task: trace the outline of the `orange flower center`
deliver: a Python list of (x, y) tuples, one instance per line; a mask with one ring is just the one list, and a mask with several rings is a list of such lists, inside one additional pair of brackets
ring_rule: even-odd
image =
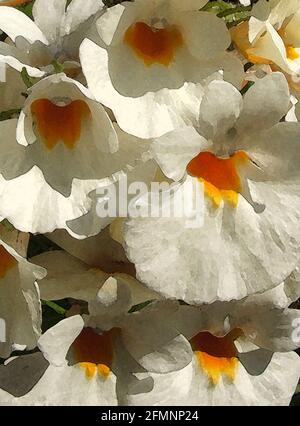
[(17, 260), (11, 255), (8, 252), (4, 247), (0, 245), (0, 279), (2, 279), (6, 276), (7, 272), (11, 269), (17, 264)]
[(278, 33), (282, 39), (285, 45), (286, 52), (287, 58), (291, 60), (295, 60), (300, 58), (300, 55), (294, 46), (286, 43), (286, 31), (285, 27), (282, 27), (282, 28), (278, 30)]
[(110, 373), (113, 360), (113, 340), (119, 329), (113, 329), (102, 334), (97, 334), (92, 328), (88, 327), (83, 329), (83, 330), (73, 343), (71, 349), (75, 362), (85, 369), (85, 372), (88, 379), (92, 379), (98, 371), (99, 375), (105, 379), (107, 379)]
[(137, 56), (144, 61), (145, 65), (150, 66), (156, 63), (161, 65), (168, 66), (174, 59), (177, 49), (183, 45), (183, 38), (179, 29), (174, 26), (162, 29), (155, 29), (143, 22), (137, 22), (129, 27), (126, 32), (124, 38), (124, 42), (131, 47)]
[(68, 149), (73, 149), (76, 143), (79, 139), (81, 135), (82, 123), (84, 119), (88, 118), (90, 114), (90, 110), (87, 104), (81, 100), (76, 100), (65, 106), (59, 106), (47, 99), (40, 99), (33, 102), (31, 106), (31, 112), (35, 118), (38, 131), (47, 149), (52, 150), (59, 142), (63, 142)]
[(295, 60), (300, 58), (300, 54), (298, 52), (293, 46), (287, 44), (286, 49), (287, 58), (291, 60)]
[(216, 207), (220, 206), (222, 199), (229, 202), (236, 207), (238, 202), (238, 194), (242, 189), (241, 181), (238, 173), (237, 168), (246, 163), (249, 159), (248, 155), (242, 151), (238, 151), (229, 158), (224, 159), (219, 158), (210, 152), (202, 152), (197, 156), (188, 164), (187, 169), (188, 173), (204, 182), (204, 186), (205, 194), (211, 198)]
[(191, 345), (199, 363), (199, 365), (208, 377), (213, 386), (218, 384), (222, 375), (233, 381), (235, 378), (238, 365), (237, 351), (235, 346), (234, 341), (243, 334), (241, 329), (233, 329), (230, 333), (223, 337), (217, 337), (208, 332), (201, 332), (195, 336), (190, 341)]

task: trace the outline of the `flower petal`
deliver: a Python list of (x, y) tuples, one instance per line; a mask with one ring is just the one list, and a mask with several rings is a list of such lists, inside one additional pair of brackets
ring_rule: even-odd
[(84, 326), (84, 322), (82, 318), (78, 315), (66, 319), (60, 322), (50, 329), (39, 338), (38, 345), (39, 349), (43, 352), (44, 357), (48, 360), (51, 365), (58, 367), (62, 367), (67, 365), (66, 356), (69, 349), (71, 345), (82, 330)]
[(14, 42), (18, 36), (22, 36), (27, 40), (32, 43), (39, 40), (46, 45), (50, 44), (49, 43), (46, 37), (34, 22), (28, 17), (23, 13), (16, 9), (11, 7), (1, 6), (0, 23), (0, 29), (5, 32)]
[(36, 24), (45, 36), (50, 43), (54, 43), (61, 36), (62, 30), (63, 20), (65, 13), (66, 4), (66, 0), (36, 0), (33, 7), (33, 17)]
[(244, 97), (243, 109), (237, 124), (237, 128), (241, 133), (254, 132), (272, 127), (280, 121), (284, 117), (288, 110), (290, 102), (289, 88), (283, 73), (275, 72), (261, 79), (257, 80), (255, 84), (249, 89)]
[(83, 71), (88, 82), (88, 86), (97, 100), (112, 109), (116, 117), (118, 123), (123, 130), (138, 137), (147, 138), (158, 137), (181, 126), (193, 124), (198, 113), (202, 92), (202, 86), (199, 84), (187, 83), (181, 88), (172, 90), (163, 89), (155, 93), (149, 93), (139, 98), (128, 98), (119, 94), (113, 86), (109, 76), (108, 65), (107, 51), (86, 38), (81, 46), (80, 53)]
[(154, 158), (166, 176), (175, 181), (180, 180), (185, 174), (188, 163), (201, 151), (206, 149), (211, 145), (208, 141), (198, 134), (194, 127), (186, 127), (166, 134), (154, 140), (151, 149)]

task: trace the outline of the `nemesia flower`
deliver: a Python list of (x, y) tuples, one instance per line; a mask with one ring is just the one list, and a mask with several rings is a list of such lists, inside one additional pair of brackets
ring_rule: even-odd
[[(300, 345), (299, 333), (296, 329), (300, 316), (299, 311), (285, 308), (278, 308), (273, 305), (273, 295), (268, 299), (267, 292), (260, 301), (260, 296), (251, 297), (240, 302), (217, 302), (210, 305), (196, 307), (188, 306), (181, 306), (172, 319), (184, 336), (189, 340), (193, 355), (191, 363), (181, 371), (165, 374), (150, 374), (154, 384), (149, 390), (128, 396), (129, 405), (196, 405), (221, 406), (225, 405), (264, 406), (276, 406), (289, 405), (300, 376), (300, 358), (296, 353), (291, 351)], [(136, 375), (136, 379), (143, 380), (147, 374), (141, 373)]]
[[(88, 212), (88, 208), (91, 200), (87, 200), (87, 194), (96, 188), (102, 179), (115, 177), (113, 181), (117, 181), (119, 173), (131, 172), (148, 147), (148, 142), (126, 135), (113, 124), (101, 104), (95, 101), (84, 86), (62, 74), (56, 74), (40, 81), (31, 88), (19, 118), (0, 122), (2, 137), (0, 147), (0, 172), (5, 181), (0, 182), (1, 216), (8, 218), (16, 228), (28, 232), (49, 232), (58, 227), (66, 228), (66, 221), (74, 219)], [(43, 215), (45, 210), (53, 210), (53, 214)], [(11, 196), (17, 201), (10, 203)], [(37, 202), (40, 209), (34, 209)]]
[(258, 406), (284, 406), (290, 403), (300, 378), (300, 102), (300, 0), (213, 1), (203, 0), (0, 0), (0, 406)]
[[(168, 327), (160, 321), (164, 313), (169, 311), (164, 304), (164, 309), (160, 309), (159, 305), (147, 311), (146, 318), (142, 312), (127, 314), (132, 305), (130, 283), (123, 274), (122, 278), (109, 278), (100, 288), (95, 298), (89, 302), (89, 314), (82, 318), (78, 315), (65, 319), (46, 332), (39, 340), (38, 345), (49, 365), (44, 374), (30, 392), (16, 399), (6, 391), (0, 389), (0, 401), (2, 405), (76, 405), (80, 404), (105, 406), (121, 404), (126, 398), (127, 382), (131, 372), (142, 371), (153, 366), (153, 371), (173, 371), (184, 366), (189, 362), (191, 355), (186, 339), (178, 335), (176, 330)], [(178, 349), (178, 356), (172, 352), (175, 345)], [(130, 316), (135, 317), (133, 322), (137, 324), (134, 329)], [(143, 330), (143, 340), (139, 339)], [(156, 333), (159, 327), (161, 333)], [(64, 285), (62, 280), (59, 285)]]
[(291, 84), (298, 83), (291, 76), (296, 76), (300, 74), (300, 36), (299, 32), (300, 12), (300, 4), (299, 0), (273, 0), (268, 2), (261, 0), (253, 6), (252, 15), (249, 22), (244, 22), (232, 29), (232, 37), (238, 48), (246, 57), (251, 62), (261, 64), (270, 64), (273, 69), (280, 69), (287, 74)]
[[(129, 258), (136, 266), (138, 279), (165, 296), (196, 304), (222, 300), (241, 299), (252, 293), (264, 291), (278, 285), (295, 269), (299, 255), (299, 166), (299, 148), (300, 128), (298, 123), (278, 123), (288, 110), (290, 97), (286, 80), (281, 73), (274, 73), (258, 81), (249, 90), (244, 97), (229, 83), (218, 81), (210, 83), (201, 103), (198, 132), (194, 129), (176, 131), (156, 140), (152, 148), (153, 154), (167, 178), (178, 181), (177, 194), (183, 193), (192, 204), (198, 187), (205, 193), (201, 211), (194, 208), (178, 217), (132, 217), (127, 220), (124, 230), (125, 248)], [(187, 226), (187, 219), (196, 219), (199, 214), (203, 222), (192, 228)], [(176, 194), (170, 200), (173, 209), (176, 199)]]
[(241, 64), (226, 51), (230, 43), (229, 33), (224, 22), (213, 14), (199, 11), (208, 0), (196, 0), (185, 2), (174, 0), (136, 0), (132, 2), (125, 2), (108, 9), (98, 19), (96, 23), (100, 39), (97, 44), (87, 38), (81, 45), (80, 55), (83, 71), (90, 89), (97, 99), (113, 111), (120, 126), (125, 131), (143, 138), (157, 137), (185, 123), (191, 123), (191, 114), (199, 108), (200, 83), (216, 71), (224, 70), (225, 77), (232, 78), (239, 85), (242, 79)]
[(72, 0), (67, 7), (67, 0), (35, 0), (33, 7), (33, 21), (22, 12), (10, 6), (14, 6), (13, 2), (0, 3), (0, 28), (15, 44), (0, 43), (0, 61), (8, 64), (20, 72), (24, 66), (31, 77), (42, 77), (45, 73), (54, 72), (53, 62), (57, 62), (64, 66), (65, 71), (70, 75), (77, 76), (81, 73), (78, 52), (80, 43), (89, 32), (91, 21), (96, 14), (102, 10), (103, 5), (101, 0)]
[(30, 350), (36, 347), (37, 341), (41, 333), (41, 309), (39, 297), (39, 293), (36, 281), (45, 277), (46, 272), (43, 268), (30, 263), (26, 259), (22, 257), (10, 246), (0, 239), (0, 312), (1, 326), (5, 325), (5, 340), (3, 343), (3, 337), (1, 333), (0, 346), (0, 357), (7, 358), (15, 348), (24, 347)]

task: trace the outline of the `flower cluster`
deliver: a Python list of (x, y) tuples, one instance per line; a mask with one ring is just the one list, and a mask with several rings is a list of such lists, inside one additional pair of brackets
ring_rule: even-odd
[[(0, 0), (0, 358), (0, 405), (289, 405), (300, 378), (300, 311), (295, 303), (300, 298), (300, 20), (300, 0), (267, 0), (232, 2), (200, 0), (140, 0), (117, 2), (94, 0)], [(33, 250), (41, 239), (44, 247)]]

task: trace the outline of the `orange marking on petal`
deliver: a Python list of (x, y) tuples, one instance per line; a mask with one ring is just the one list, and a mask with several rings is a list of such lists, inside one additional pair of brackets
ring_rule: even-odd
[(176, 50), (182, 46), (184, 42), (180, 30), (176, 27), (172, 27), (161, 29), (156, 29), (143, 22), (137, 22), (128, 28), (124, 36), (124, 42), (131, 47), (137, 56), (142, 59), (147, 66), (150, 66), (156, 63), (167, 66), (174, 60)]
[(246, 58), (251, 62), (255, 64), (261, 64), (272, 65), (273, 63), (274, 62), (266, 58), (256, 55), (252, 53), (252, 49), (248, 49), (246, 52)]
[(11, 7), (19, 6), (30, 2), (33, 0), (7, 0), (9, 1), (5, 1), (1, 2), (0, 0), (0, 6), (13, 6)]
[(253, 45), (249, 41), (249, 21), (244, 22), (231, 28), (230, 31), (232, 39), (238, 51), (247, 59), (251, 62), (257, 64), (270, 64), (274, 63), (272, 61), (266, 58), (258, 56), (252, 53), (253, 49)]
[(295, 60), (300, 58), (300, 55), (294, 47), (290, 45), (288, 45), (287, 47), (286, 45), (286, 50), (287, 58), (291, 60)]
[(97, 371), (97, 367), (96, 364), (88, 362), (82, 362), (78, 364), (85, 370), (86, 377), (89, 379), (92, 379), (95, 375)]
[(99, 364), (98, 366), (98, 370), (99, 374), (105, 378), (107, 378), (109, 376), (110, 372), (111, 371), (109, 367), (104, 364)]
[(286, 29), (284, 26), (277, 31), (281, 38), (282, 38), (285, 45), (286, 52), (287, 58), (291, 60), (295, 60), (300, 58), (300, 54), (297, 51), (293, 45), (291, 45), (287, 44), (285, 40), (287, 35), (286, 33)]
[(75, 362), (85, 369), (87, 379), (91, 379), (95, 376), (97, 371), (105, 380), (109, 376), (114, 357), (113, 350), (113, 340), (119, 329), (113, 329), (102, 334), (97, 334), (92, 328), (88, 327), (83, 329), (81, 333), (73, 343), (71, 348)]
[(206, 195), (210, 197), (216, 207), (220, 206), (222, 200), (227, 201), (234, 206), (236, 206), (238, 202), (238, 193), (241, 192), (241, 181), (236, 169), (246, 163), (249, 159), (248, 155), (242, 151), (238, 151), (229, 158), (225, 159), (219, 158), (210, 152), (202, 152), (197, 156), (188, 164), (187, 169), (188, 173), (197, 178), (204, 183), (204, 190)]
[(2, 246), (0, 246), (0, 279), (6, 278), (5, 277), (8, 271), (12, 269), (17, 263), (17, 260)]
[(242, 330), (238, 329), (234, 329), (230, 333), (223, 337), (217, 337), (208, 332), (200, 332), (189, 341), (196, 356), (200, 366), (206, 374), (213, 385), (217, 385), (224, 374), (232, 382), (235, 378), (238, 365), (237, 351), (234, 342), (238, 337), (242, 336)]
[(59, 106), (47, 99), (40, 99), (33, 102), (31, 106), (31, 111), (35, 118), (38, 131), (44, 143), (49, 150), (52, 150), (59, 142), (63, 142), (68, 149), (73, 149), (76, 143), (79, 139), (81, 135), (82, 123), (90, 114), (90, 110), (87, 104), (81, 100), (76, 100), (65, 106)]
[(233, 382), (236, 374), (236, 369), (238, 365), (238, 359), (234, 357), (230, 358), (221, 357), (219, 358), (214, 357), (204, 352), (198, 352), (197, 355), (198, 360), (201, 366), (213, 384), (214, 385), (218, 384), (222, 375), (224, 375)]
[(239, 51), (245, 56), (246, 56), (246, 52), (251, 46), (248, 36), (249, 32), (249, 25), (248, 21), (245, 21), (231, 28), (230, 31), (231, 36), (232, 40)]

